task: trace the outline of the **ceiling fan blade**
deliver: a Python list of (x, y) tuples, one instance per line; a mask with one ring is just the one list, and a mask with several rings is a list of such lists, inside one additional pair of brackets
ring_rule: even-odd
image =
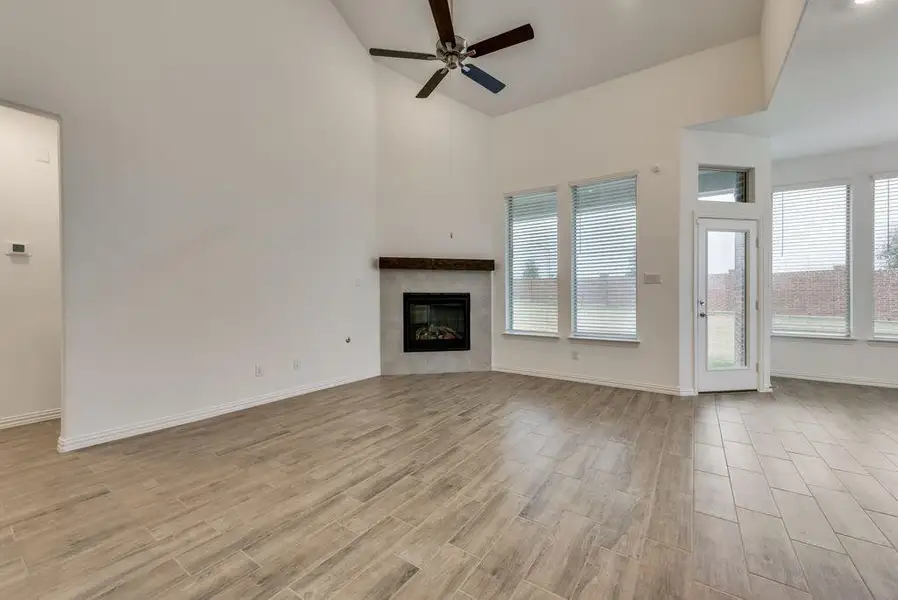
[(449, 0), (429, 0), (437, 30), (441, 41), (446, 44), (455, 44), (455, 35), (449, 3)]
[(375, 48), (371, 48), (369, 52), (371, 56), (421, 60), (435, 60), (437, 59), (436, 55), (427, 53), (413, 52)]
[(417, 95), (416, 98), (428, 98), (449, 72), (449, 68), (444, 68), (435, 72), (433, 76), (428, 81)]
[(474, 65), (466, 64), (462, 68), (463, 74), (469, 78), (495, 94), (500, 92), (507, 86), (505, 84)]
[(534, 31), (530, 23), (474, 44), (468, 49), (472, 56), (479, 57), (528, 41), (534, 39)]

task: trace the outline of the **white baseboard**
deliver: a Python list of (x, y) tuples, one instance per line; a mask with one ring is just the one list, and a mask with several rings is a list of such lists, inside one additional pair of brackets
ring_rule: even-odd
[(770, 376), (782, 378), (845, 384), (864, 386), (888, 388), (898, 388), (898, 382), (872, 379), (857, 377), (836, 376), (827, 374), (825, 375), (794, 373), (778, 371), (773, 371)]
[(650, 384), (612, 380), (578, 375), (560, 374), (544, 371), (494, 366), (492, 371), (551, 379), (569, 381), (625, 389), (658, 393), (677, 396), (691, 396), (696, 395), (694, 390), (682, 389), (676, 386), (662, 386)]
[(58, 419), (61, 417), (61, 409), (50, 409), (16, 416), (0, 418), (0, 430), (25, 425), (46, 421)]
[(63, 453), (187, 424), (262, 405), (280, 401), (315, 392), (380, 376), (378, 372), (355, 377), (335, 380), (271, 393), (256, 397), (179, 414), (80, 436), (66, 438), (60, 437), (58, 441), (58, 451)]

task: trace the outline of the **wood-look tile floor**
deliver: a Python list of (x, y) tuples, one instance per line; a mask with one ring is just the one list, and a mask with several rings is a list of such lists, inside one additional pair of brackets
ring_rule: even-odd
[(319, 599), (328, 598), (485, 600), (632, 599), (898, 599), (898, 392), (781, 380), (773, 394), (718, 395), (687, 399), (501, 374), (466, 374), (376, 379), (163, 432), (66, 455), (56, 454), (57, 423), (49, 423), (0, 432), (0, 598), (143, 598)]

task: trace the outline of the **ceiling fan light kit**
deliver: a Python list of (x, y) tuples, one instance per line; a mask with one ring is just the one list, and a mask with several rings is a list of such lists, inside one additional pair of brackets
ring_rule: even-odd
[(504, 83), (467, 61), (472, 58), (478, 58), (509, 47), (534, 39), (534, 31), (531, 25), (527, 24), (471, 45), (461, 36), (455, 33), (449, 4), (449, 0), (429, 0), (439, 38), (436, 44), (436, 50), (434, 54), (373, 48), (368, 51), (372, 56), (443, 62), (443, 66), (434, 73), (418, 94), (418, 98), (428, 98), (451, 70), (459, 70), (467, 77), (493, 93), (499, 93), (506, 87)]

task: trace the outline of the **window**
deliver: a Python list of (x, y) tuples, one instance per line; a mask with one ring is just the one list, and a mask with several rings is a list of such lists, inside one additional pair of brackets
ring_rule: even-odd
[(773, 196), (773, 333), (781, 335), (848, 337), (850, 331), (850, 189), (847, 185), (832, 186), (776, 191)]
[(558, 330), (557, 257), (557, 192), (553, 191), (523, 194), (506, 198), (507, 226), (506, 270), (507, 274), (507, 293), (506, 328), (512, 332), (556, 334)]
[(877, 179), (874, 183), (874, 244), (875, 248), (874, 265), (874, 338), (898, 338), (898, 177), (886, 179)]
[(699, 200), (704, 201), (738, 203), (744, 203), (749, 202), (748, 187), (748, 171), (742, 170), (734, 170), (718, 169), (706, 167), (699, 170)]
[(636, 268), (637, 218), (636, 208), (637, 182), (635, 175), (572, 187), (573, 217), (572, 279), (573, 331), (575, 336), (630, 340), (636, 339), (636, 308), (637, 272)]

